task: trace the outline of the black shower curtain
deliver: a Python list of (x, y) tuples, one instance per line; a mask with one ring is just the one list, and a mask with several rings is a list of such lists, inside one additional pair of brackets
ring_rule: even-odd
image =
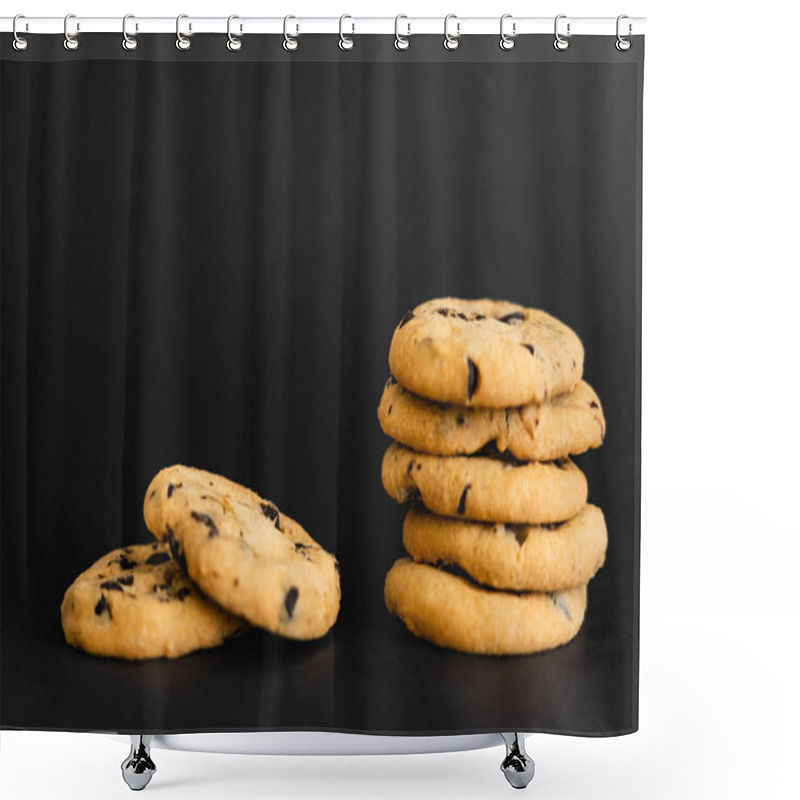
[[(75, 54), (64, 49), (60, 37), (30, 35), (28, 51), (16, 52), (4, 34), (0, 48), (2, 132), (1, 485), (0, 727), (145, 732), (304, 729), (423, 733), (513, 730), (597, 735), (629, 732), (637, 728), (642, 109), (643, 37), (621, 53), (610, 36), (577, 37), (560, 53), (549, 36), (522, 36), (511, 52), (499, 49), (496, 36), (465, 36), (458, 50), (447, 52), (438, 36), (414, 36), (410, 49), (398, 53), (387, 36), (359, 36), (352, 52), (340, 51), (336, 36), (305, 36), (292, 54), (273, 36), (248, 36), (240, 52), (228, 52), (223, 35), (195, 36), (190, 51), (179, 52), (171, 35), (145, 36), (135, 52), (121, 49), (118, 35), (86, 34)], [(591, 584), (588, 615), (576, 640), (548, 653), (495, 659), (443, 650), (411, 636), (383, 605), (383, 577), (402, 549), (402, 510), (381, 488), (381, 459), (388, 442), (376, 418), (393, 330), (405, 311), (432, 297), (500, 297), (548, 311), (575, 329), (586, 347), (585, 377), (602, 397), (608, 432), (603, 447), (577, 459), (610, 531), (606, 564)], [(69, 582), (103, 553), (127, 543), (152, 541), (140, 514), (144, 491), (158, 468), (177, 462), (203, 467), (253, 487), (296, 518), (341, 564), (342, 607), (334, 632), (315, 643), (298, 643), (263, 634), (177, 660), (130, 663), (93, 658), (64, 644), (57, 610)]]

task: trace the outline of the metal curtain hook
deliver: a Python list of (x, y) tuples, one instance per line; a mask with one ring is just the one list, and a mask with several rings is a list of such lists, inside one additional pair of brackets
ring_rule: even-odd
[[(570, 44), (569, 40), (559, 33), (559, 20), (568, 18), (565, 14), (560, 14), (555, 17), (554, 28), (554, 37), (555, 35), (554, 45), (555, 49), (562, 51), (567, 49)], [(571, 26), (569, 22), (567, 24), (567, 35), (569, 36), (571, 32)]]
[[(617, 40), (615, 45), (618, 50), (622, 52), (629, 50), (632, 45), (630, 39), (624, 38), (621, 34), (621, 20), (630, 18), (626, 15), (621, 15), (617, 18), (616, 27), (616, 32)], [(632, 34), (632, 26), (629, 22), (628, 29), (628, 35)]]
[[(78, 37), (70, 35), (68, 30), (69, 20), (76, 18), (76, 14), (67, 14), (64, 19), (64, 40), (63, 45), (65, 49), (72, 51), (77, 50), (80, 44)], [(76, 32), (80, 30), (79, 24), (76, 24)]]
[[(127, 23), (129, 19), (135, 19), (134, 15), (130, 14), (126, 14), (123, 18), (122, 27), (122, 32), (123, 38), (121, 43), (123, 48), (128, 51), (131, 51), (136, 49), (138, 45), (138, 41), (135, 35), (133, 36), (129, 35), (127, 31)], [(137, 23), (134, 30), (138, 31), (138, 25)]]
[[(283, 46), (286, 51), (293, 51), (297, 49), (299, 43), (297, 39), (288, 35), (288, 24), (289, 20), (297, 19), (292, 15), (288, 15), (284, 18), (283, 31), (284, 39)], [(296, 24), (296, 34), (299, 33), (299, 25)]]
[[(25, 15), (19, 14), (14, 16), (12, 25), (13, 39), (12, 45), (15, 50), (19, 51), (23, 51), (27, 49), (29, 42), (23, 37), (19, 36), (17, 27), (19, 19), (25, 19)], [(27, 22), (26, 24), (26, 31), (27, 29)]]
[(516, 23), (512, 21), (512, 33), (510, 36), (505, 33), (505, 19), (512, 19), (512, 14), (503, 14), (500, 20), (500, 40), (499, 44), (501, 49), (506, 50), (512, 50), (515, 46), (515, 39), (512, 37), (516, 36)]
[(460, 25), (459, 21), (456, 22), (456, 35), (454, 36), (449, 33), (448, 28), (449, 19), (457, 19), (457, 14), (448, 14), (444, 20), (444, 40), (443, 44), (446, 50), (455, 50), (459, 47)]
[[(232, 15), (228, 17), (227, 26), (227, 32), (228, 40), (226, 44), (227, 47), (230, 51), (235, 52), (241, 49), (242, 45), (242, 40), (232, 35), (231, 26), (232, 21), (240, 18), (236, 15)], [(240, 25), (240, 32), (242, 29)]]
[(395, 19), (395, 40), (394, 45), (397, 50), (405, 50), (409, 48), (410, 44), (409, 38), (411, 34), (411, 29), (410, 22), (407, 22), (407, 32), (405, 37), (400, 35), (399, 30), (399, 21), (402, 19), (408, 19), (405, 14), (400, 14)]
[[(191, 46), (191, 40), (182, 34), (180, 27), (182, 18), (183, 19), (189, 18), (187, 14), (179, 14), (176, 19), (176, 47), (180, 50), (188, 50)], [(189, 30), (191, 33), (191, 22), (189, 25)]]
[[(352, 19), (351, 15), (347, 14), (343, 14), (340, 18), (339, 23), (339, 46), (341, 50), (348, 51), (354, 48), (354, 41), (352, 37), (344, 35), (343, 29), (344, 19)], [(355, 33), (355, 23), (351, 23), (351, 33)]]

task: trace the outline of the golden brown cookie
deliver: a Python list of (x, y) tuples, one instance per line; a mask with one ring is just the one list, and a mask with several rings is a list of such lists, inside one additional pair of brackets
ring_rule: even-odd
[(412, 449), (439, 455), (472, 454), (493, 443), (500, 452), (508, 451), (519, 460), (545, 461), (579, 454), (601, 445), (605, 434), (605, 421), (599, 399), (593, 389), (584, 381), (579, 382), (573, 391), (550, 398), (546, 401), (509, 409), (473, 408), (432, 402), (414, 394), (391, 378), (386, 383), (378, 410), (378, 416), (383, 431), (397, 441)]
[(519, 591), (556, 591), (587, 584), (604, 562), (607, 544), (607, 531), (602, 511), (596, 506), (587, 504), (576, 516), (565, 522), (546, 525), (519, 525), (470, 522), (431, 514), (421, 509), (411, 508), (406, 515), (403, 531), (403, 543), (408, 553), (418, 562), (454, 564), (461, 568), (477, 582), (494, 588)]
[(71, 645), (93, 654), (127, 659), (176, 658), (198, 649), (213, 647), (249, 627), (245, 621), (226, 612), (201, 594), (171, 557), (167, 545), (157, 542), (149, 545), (135, 545), (115, 550), (100, 559), (76, 579), (66, 591), (61, 607), (61, 619), (66, 641)]
[(269, 631), (292, 639), (314, 639), (326, 634), (337, 618), (341, 599), (337, 560), (309, 536), (301, 526), (251, 490), (219, 475), (188, 467), (177, 465), (161, 470), (152, 481), (145, 496), (144, 515), (147, 527), (159, 538), (167, 541), (175, 559), (184, 564), (189, 575), (206, 594), (226, 609)]
[(582, 377), (584, 353), (580, 339), (568, 326), (543, 311), (506, 302), (486, 299), (468, 300), (447, 297), (427, 301), (405, 315), (396, 328), (390, 346), (389, 361), (390, 371), (402, 385), (416, 394), (435, 401), (469, 406), (510, 407), (542, 402), (548, 398), (572, 390)]
[(557, 647), (571, 640), (579, 631), (586, 610), (586, 587), (582, 586), (559, 592), (517, 594), (484, 588), (464, 578), (434, 567), (405, 558), (397, 560), (386, 577), (384, 593), (388, 610), (399, 617), (413, 634), (439, 646), (470, 653), (490, 655), (512, 655), (532, 653)]
[(517, 462), (503, 458), (483, 456), (437, 456), (410, 450), (395, 443), (388, 448), (383, 458), (382, 477), (384, 487), (389, 495), (401, 503), (420, 500), (427, 509), (441, 515), (481, 521), (519, 523), (545, 523), (560, 522), (575, 516), (586, 502), (588, 489), (585, 476), (571, 460), (563, 459), (551, 462)]

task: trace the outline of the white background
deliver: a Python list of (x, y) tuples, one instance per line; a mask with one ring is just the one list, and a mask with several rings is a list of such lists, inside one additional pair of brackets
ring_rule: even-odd
[[(186, 5), (140, 0), (136, 6), (109, 0), (74, 3), (28, 0), (28, 5), (3, 9), (3, 14), (176, 16), (180, 12), (209, 16), (352, 15), (491, 16), (507, 12), (530, 16), (615, 16), (621, 13), (648, 17), (645, 77), (643, 458), (640, 733), (628, 737), (598, 740), (536, 735), (528, 741), (538, 772), (527, 794), (539, 798), (794, 798), (800, 796), (797, 760), (800, 705), (796, 656), (800, 629), (798, 475), (800, 400), (796, 370), (799, 323), (798, 85), (797, 38), (800, 5), (625, 1), (495, 7), (489, 2), (387, 4), (386, 0), (348, 0), (346, 6), (300, 0), (286, 6), (239, 0), (231, 8), (215, 0), (194, 0)], [(501, 749), (450, 755), (331, 758), (212, 756), (155, 751), (159, 771), (146, 793), (154, 798), (486, 798), (511, 796), (499, 769)], [(0, 756), (0, 793), (3, 798), (105, 798), (129, 796), (118, 771), (127, 747), (99, 736), (3, 732)]]

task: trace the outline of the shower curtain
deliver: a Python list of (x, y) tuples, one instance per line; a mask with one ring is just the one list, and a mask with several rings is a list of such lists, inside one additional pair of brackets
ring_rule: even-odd
[[(352, 50), (341, 50), (338, 36), (309, 35), (291, 52), (277, 35), (247, 36), (240, 50), (228, 50), (224, 34), (197, 35), (183, 52), (170, 34), (143, 35), (136, 50), (124, 50), (116, 34), (85, 34), (74, 52), (56, 35), (28, 35), (28, 50), (16, 51), (5, 33), (0, 48), (2, 131), (1, 481), (0, 728), (145, 732), (320, 730), (421, 734), (516, 730), (593, 735), (629, 733), (637, 728), (640, 446), (642, 94), (644, 39), (621, 52), (613, 35), (576, 37), (560, 52), (550, 36), (520, 36), (513, 50), (502, 50), (496, 36), (467, 36), (451, 51), (435, 36), (413, 36), (408, 50), (395, 49), (392, 36), (356, 36)], [(382, 459), (390, 442), (376, 414), (390, 371), (387, 357), (409, 311), (436, 298), (494, 298), (545, 311), (574, 331), (586, 351), (583, 376), (602, 402), (605, 440), (574, 459), (588, 484), (588, 501), (603, 510), (608, 541), (604, 564), (590, 582), (584, 623), (570, 642), (541, 652), (512, 655), (468, 653), (421, 635), (386, 605), (383, 583), (395, 560), (404, 556), (404, 508), (382, 487)], [(65, 592), (80, 573), (114, 548), (155, 542), (141, 515), (145, 492), (154, 474), (172, 463), (200, 467), (248, 486), (298, 522), (340, 563), (341, 608), (329, 634), (302, 642), (259, 630), (179, 659), (105, 658), (67, 645), (58, 612)], [(435, 558), (435, 573), (496, 598), (499, 590), (486, 587)], [(496, 448), (476, 454), (515, 468)], [(499, 598), (510, 607), (527, 592), (514, 588)], [(422, 399), (430, 414), (446, 407), (435, 397)], [(515, 610), (497, 623), (513, 629)]]

